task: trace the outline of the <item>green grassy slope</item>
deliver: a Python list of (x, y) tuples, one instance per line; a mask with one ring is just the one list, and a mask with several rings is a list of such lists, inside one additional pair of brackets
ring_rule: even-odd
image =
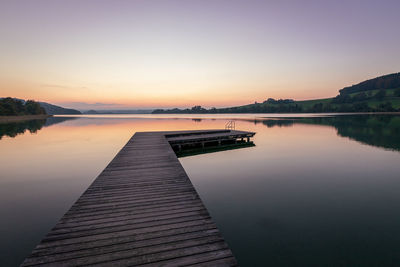
[[(316, 99), (312, 100), (296, 101), (289, 103), (279, 103), (278, 101), (274, 103), (269, 102), (257, 103), (241, 106), (228, 108), (218, 109), (218, 112), (223, 113), (232, 113), (271, 112), (350, 112), (359, 112), (400, 111), (400, 97), (396, 96), (395, 97), (396, 89), (387, 89), (385, 97), (380, 98), (376, 96), (380, 90), (372, 90), (367, 92), (367, 99), (359, 101), (360, 100), (351, 100), (358, 94), (356, 93), (351, 94), (349, 102), (341, 103), (337, 103), (334, 98)], [(389, 102), (391, 106), (387, 106)]]
[(281, 100), (275, 100), (270, 98), (262, 103), (257, 103), (240, 106), (207, 110), (200, 106), (196, 106), (191, 109), (154, 110), (153, 113), (241, 113), (291, 113), (314, 112), (400, 112), (400, 72), (378, 77), (341, 89), (336, 97), (330, 98), (309, 100), (295, 101), (289, 99)]

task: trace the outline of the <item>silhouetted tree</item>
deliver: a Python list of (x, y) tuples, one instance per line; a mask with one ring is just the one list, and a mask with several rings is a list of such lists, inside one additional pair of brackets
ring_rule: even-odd
[(387, 89), (397, 88), (400, 87), (400, 73), (395, 73), (391, 74), (379, 77), (362, 82), (358, 84), (343, 88), (343, 89), (339, 90), (340, 94), (349, 94), (359, 92), (372, 90)]
[(8, 97), (6, 98), (0, 99), (0, 116), (7, 116), (28, 115), (33, 115), (46, 114), (45, 110), (40, 106), (40, 104), (32, 100), (29, 100), (24, 103), (24, 102), (20, 100)]

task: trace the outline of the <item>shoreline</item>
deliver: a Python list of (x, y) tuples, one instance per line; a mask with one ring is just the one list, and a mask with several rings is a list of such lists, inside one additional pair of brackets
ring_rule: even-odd
[(49, 115), (45, 114), (47, 115), (30, 115), (12, 116), (0, 116), (0, 123), (5, 123), (18, 122), (32, 120), (45, 119), (53, 116), (54, 115)]

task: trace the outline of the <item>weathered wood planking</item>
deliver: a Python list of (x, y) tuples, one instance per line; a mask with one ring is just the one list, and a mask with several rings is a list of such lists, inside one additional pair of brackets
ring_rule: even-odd
[(31, 255), (23, 262), (21, 266), (84, 266), (88, 265), (105, 266), (182, 266), (186, 265), (205, 266), (234, 266), (238, 264), (211, 218), (165, 136), (172, 135), (174, 140), (200, 138), (233, 134), (238, 134), (231, 131), (183, 131), (181, 132), (138, 132), (128, 142), (56, 225), (33, 251)]

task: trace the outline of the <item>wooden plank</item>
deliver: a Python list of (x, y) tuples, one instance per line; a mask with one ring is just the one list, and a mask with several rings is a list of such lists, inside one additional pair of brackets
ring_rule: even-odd
[(92, 266), (108, 266), (111, 264), (114, 266), (130, 266), (134, 265), (149, 266), (184, 266), (191, 265), (202, 262), (227, 257), (232, 255), (230, 250), (226, 246), (225, 242), (216, 243), (200, 245), (158, 253), (149, 254), (137, 257), (118, 260), (111, 262), (107, 262), (99, 263)]
[[(98, 263), (120, 261), (124, 261), (128, 258), (137, 257), (145, 258), (149, 254), (153, 255), (157, 253), (161, 254), (171, 250), (186, 249), (189, 247), (200, 246), (211, 243), (220, 242), (223, 240), (222, 239), (215, 231), (209, 234), (204, 234), (190, 235), (185, 239), (180, 240), (177, 236), (162, 239), (161, 244), (149, 244), (143, 247), (138, 246), (139, 242), (125, 243), (119, 246), (115, 246), (109, 251), (106, 249), (101, 249), (88, 251), (88, 254), (76, 256), (78, 257), (64, 254), (62, 256), (58, 254), (48, 256), (44, 256), (38, 261), (32, 260), (32, 264), (40, 264), (45, 267), (46, 263), (59, 264), (66, 266), (92, 265)], [(142, 264), (136, 260), (134, 264)]]
[(131, 229), (127, 229), (123, 231), (107, 233), (75, 238), (60, 240), (49, 240), (45, 238), (36, 248), (33, 252), (40, 249), (48, 248), (52, 248), (66, 246), (72, 246), (77, 247), (81, 245), (88, 244), (96, 244), (103, 241), (114, 240), (126, 237), (127, 236), (131, 236), (136, 239), (138, 235), (144, 235), (156, 233), (164, 231), (179, 231), (179, 229), (186, 227), (191, 227), (213, 223), (211, 218), (206, 218), (199, 220), (195, 218), (191, 218), (177, 222), (162, 223), (158, 225), (154, 225), (141, 228)]
[(159, 213), (155, 212), (148, 215), (144, 217), (140, 215), (126, 216), (116, 219), (112, 220), (108, 220), (89, 224), (80, 225), (67, 223), (62, 226), (64, 227), (55, 227), (51, 232), (52, 236), (56, 235), (58, 236), (63, 235), (73, 236), (77, 235), (79, 236), (84, 234), (88, 232), (91, 234), (96, 233), (95, 230), (99, 230), (106, 229), (107, 231), (111, 228), (118, 227), (122, 227), (128, 225), (133, 225), (132, 222), (136, 225), (140, 226), (144, 223), (149, 223), (154, 221), (158, 221), (177, 218), (192, 216), (201, 214), (205, 212), (205, 207), (195, 207), (174, 211), (176, 212)]
[(135, 222), (144, 221), (150, 218), (159, 218), (156, 216), (162, 216), (182, 214), (186, 214), (187, 212), (202, 211), (204, 210), (204, 207), (200, 205), (192, 206), (176, 209), (170, 209), (163, 211), (155, 211), (147, 213), (142, 213), (118, 215), (112, 217), (106, 218), (102, 217), (101, 219), (86, 221), (72, 222), (68, 221), (61, 224), (57, 224), (55, 228), (53, 228), (53, 233), (59, 229), (64, 232), (67, 229), (74, 229), (75, 231), (80, 230), (85, 228), (83, 227), (95, 227), (93, 226), (99, 227), (102, 225), (112, 223), (117, 224), (121, 224), (125, 222), (135, 220)]
[(61, 218), (59, 222), (61, 223), (65, 221), (72, 222), (84, 222), (88, 220), (103, 218), (111, 218), (120, 214), (124, 214), (128, 213), (132, 214), (141, 213), (145, 214), (151, 212), (164, 209), (174, 209), (176, 208), (197, 205), (202, 205), (201, 201), (198, 199), (194, 200), (184, 200), (180, 202), (176, 202), (176, 201), (160, 203), (151, 205), (147, 205), (136, 207), (129, 206), (121, 207), (117, 209), (109, 210), (109, 209), (101, 211), (94, 212), (82, 213), (78, 215), (74, 213), (68, 213)]
[(110, 247), (117, 245), (126, 243), (137, 242), (137, 244), (143, 244), (138, 242), (154, 242), (152, 241), (162, 239), (165, 237), (179, 236), (184, 234), (201, 232), (218, 231), (214, 223), (210, 222), (211, 223), (199, 224), (197, 225), (192, 222), (191, 224), (186, 223), (186, 226), (182, 226), (180, 223), (180, 227), (164, 230), (145, 233), (138, 233), (134, 235), (127, 235), (119, 237), (97, 240), (94, 242), (84, 242), (76, 244), (69, 244), (58, 246), (53, 246), (38, 248), (31, 254), (34, 256), (41, 256), (58, 254), (62, 254), (83, 253), (87, 250)]
[(200, 220), (206, 216), (206, 211), (202, 212), (193, 212), (186, 215), (165, 216), (164, 218), (154, 218), (154, 220), (147, 220), (149, 221), (134, 223), (136, 222), (127, 222), (122, 225), (116, 225), (112, 224), (101, 227), (103, 228), (98, 228), (94, 227), (93, 229), (74, 232), (61, 233), (61, 234), (50, 232), (44, 240), (47, 241), (56, 241), (60, 240), (73, 239), (82, 237), (93, 236), (111, 233), (116, 233), (128, 230), (132, 230), (136, 229), (145, 228), (151, 226), (155, 226), (186, 221), (187, 220)]
[(168, 140), (180, 142), (217, 138), (235, 138), (235, 136), (253, 134), (246, 132), (223, 130), (205, 130), (199, 131), (149, 132), (139, 132), (134, 135), (76, 202), (72, 206), (23, 263), (22, 266), (77, 266), (81, 265), (118, 266), (144, 265), (153, 266), (170, 266), (195, 264), (199, 266), (236, 266), (236, 261), (215, 225), (171, 147)]

